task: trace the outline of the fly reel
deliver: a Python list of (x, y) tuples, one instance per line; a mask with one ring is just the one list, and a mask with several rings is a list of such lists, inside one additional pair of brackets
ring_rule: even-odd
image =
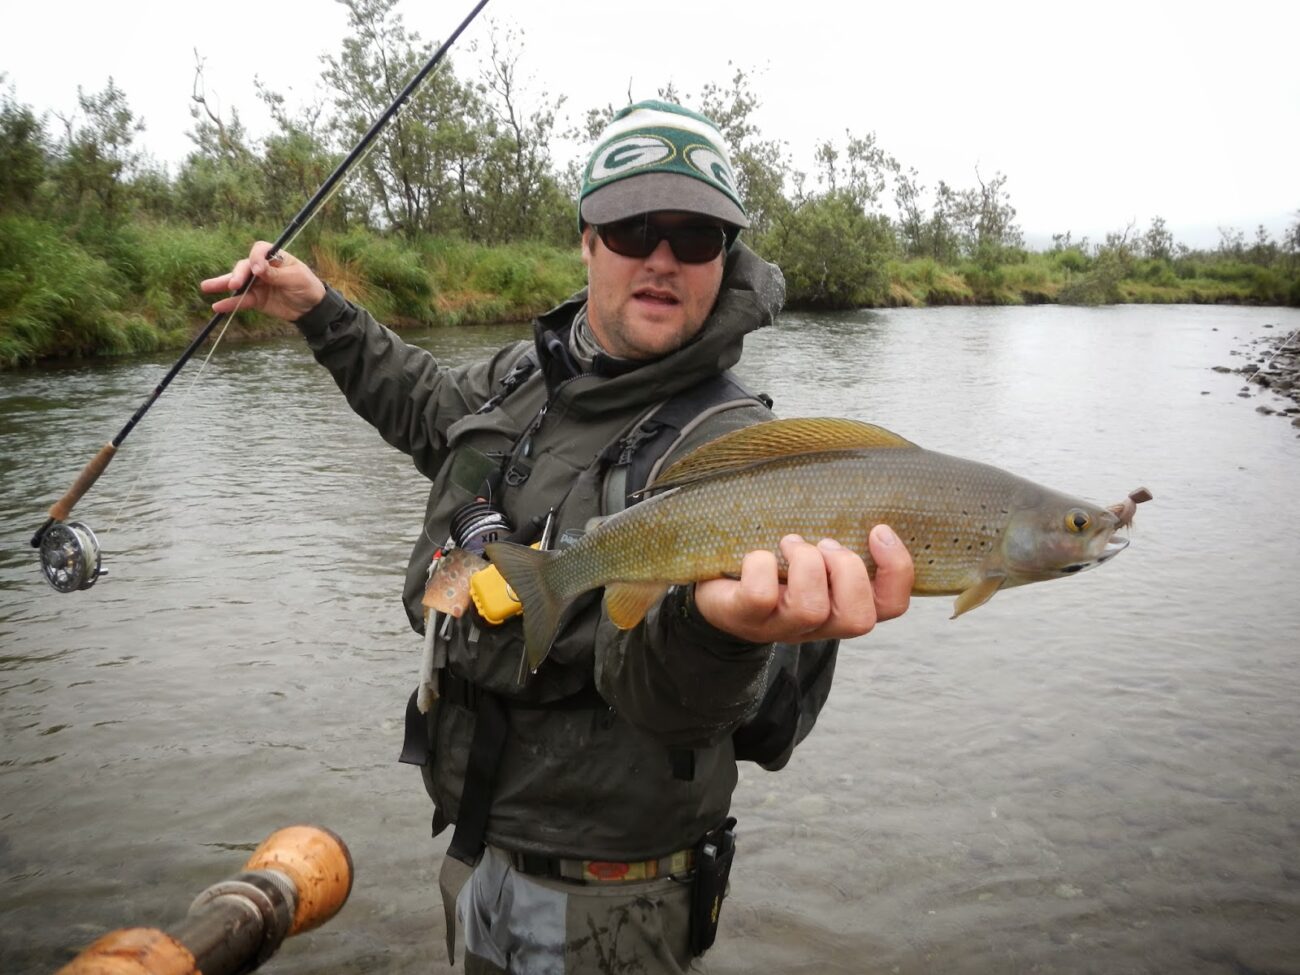
[(101, 568), (100, 546), (94, 532), (82, 522), (59, 522), (50, 526), (41, 537), (39, 551), (42, 572), (50, 586), (62, 594), (90, 588), (105, 571)]

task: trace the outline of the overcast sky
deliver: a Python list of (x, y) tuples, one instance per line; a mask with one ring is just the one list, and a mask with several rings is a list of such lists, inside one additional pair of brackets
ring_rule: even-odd
[[(1220, 225), (1238, 228), (1251, 237), (1260, 222), (1278, 237), (1300, 209), (1300, 81), (1294, 44), (1300, 35), (1300, 4), (1292, 2), (1160, 3), (931, 2), (851, 3), (814, 0), (786, 4), (659, 0), (645, 4), (493, 0), (456, 47), (458, 74), (473, 71), (470, 41), (486, 39), (486, 18), (523, 32), (526, 91), (565, 94), (574, 121), (589, 108), (649, 96), (671, 80), (685, 95), (730, 76), (729, 62), (746, 70), (763, 105), (756, 117), (765, 135), (786, 140), (794, 158), (808, 167), (816, 140), (875, 131), (879, 143), (932, 187), (941, 179), (960, 187), (1001, 170), (1029, 242), (1042, 246), (1055, 231), (1098, 238), (1135, 220), (1141, 230), (1158, 214), (1186, 244), (1215, 246)], [(255, 134), (266, 127), (252, 84), (255, 75), (273, 90), (304, 101), (319, 93), (320, 54), (337, 53), (347, 28), (346, 9), (332, 0), (275, 0), (245, 5), (145, 0), (61, 0), (47, 4), (0, 0), (0, 67), (18, 100), (38, 110), (74, 110), (77, 86), (99, 91), (111, 74), (147, 127), (140, 141), (157, 159), (174, 164), (188, 151), (188, 105), (196, 48), (206, 60), (207, 88), (225, 108), (236, 107)], [(402, 0), (398, 7), (409, 27), (427, 40), (447, 36), (473, 3)]]

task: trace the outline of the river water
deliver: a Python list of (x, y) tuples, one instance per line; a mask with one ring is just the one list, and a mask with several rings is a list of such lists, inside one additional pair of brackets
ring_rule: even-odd
[[(843, 648), (830, 705), (785, 772), (745, 767), (735, 801), (741, 846), (710, 972), (1300, 973), (1300, 429), (1254, 407), (1283, 404), (1266, 392), (1240, 399), (1241, 377), (1210, 371), (1256, 340), (1300, 328), (1298, 310), (1133, 306), (908, 310), (786, 317), (750, 342), (743, 375), (786, 415), (841, 415), (876, 421), (927, 447), (982, 460), (1107, 505), (1145, 484), (1156, 499), (1140, 508), (1130, 550), (1094, 573), (1002, 593), (979, 611), (951, 622), (949, 599), (917, 599), (906, 616)], [(414, 769), (396, 764), (403, 706), (417, 670), (418, 641), (406, 628), (398, 596), (410, 536), (421, 515), (426, 487), (411, 465), (357, 419), (297, 341), (220, 349), (196, 384), (187, 371), (136, 432), (76, 513), (99, 532), (110, 574), (89, 592), (58, 595), (42, 583), (27, 539), (82, 465), (131, 413), (169, 364), (164, 357), (0, 374), (0, 970), (46, 973), (110, 927), (177, 921), (193, 893), (237, 871), (251, 849), (277, 827), (307, 820), (331, 827), (350, 843), (357, 879), (348, 906), (326, 927), (288, 942), (266, 970), (280, 973), (445, 972), (435, 870), (447, 838), (428, 839), (429, 807)], [(521, 328), (462, 329), (415, 337), (453, 363), (523, 334)]]

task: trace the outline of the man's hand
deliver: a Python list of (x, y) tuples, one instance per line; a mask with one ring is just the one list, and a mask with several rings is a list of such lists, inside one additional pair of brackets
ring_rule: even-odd
[(814, 545), (793, 534), (781, 539), (780, 550), (788, 565), (785, 583), (779, 582), (777, 557), (769, 551), (750, 551), (743, 560), (740, 580), (713, 579), (696, 584), (695, 607), (710, 624), (741, 639), (756, 643), (778, 642), (795, 643), (856, 637), (869, 632), (877, 622), (898, 617), (908, 608), (914, 573), (911, 555), (887, 526), (877, 525), (869, 536), (869, 551), (877, 567), (874, 586), (862, 557), (827, 538)]
[(253, 244), (249, 257), (237, 263), (231, 273), (205, 280), (201, 284), (201, 290), (208, 294), (237, 291), (248, 279), (250, 274), (256, 279), (249, 292), (241, 299), (233, 296), (221, 299), (211, 306), (215, 313), (233, 312), (237, 307), (257, 309), (277, 318), (289, 321), (297, 320), (317, 305), (326, 295), (325, 287), (308, 266), (284, 251), (278, 252), (273, 262), (267, 262), (266, 255), (272, 245), (264, 240)]

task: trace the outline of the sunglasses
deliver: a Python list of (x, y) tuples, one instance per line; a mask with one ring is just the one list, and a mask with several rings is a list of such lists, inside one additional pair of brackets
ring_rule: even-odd
[(642, 216), (599, 226), (594, 230), (608, 249), (617, 254), (630, 258), (643, 259), (649, 256), (663, 240), (667, 240), (671, 250), (678, 261), (688, 264), (699, 264), (713, 261), (726, 247), (726, 232), (720, 225), (709, 223), (692, 223), (664, 226), (654, 223)]

